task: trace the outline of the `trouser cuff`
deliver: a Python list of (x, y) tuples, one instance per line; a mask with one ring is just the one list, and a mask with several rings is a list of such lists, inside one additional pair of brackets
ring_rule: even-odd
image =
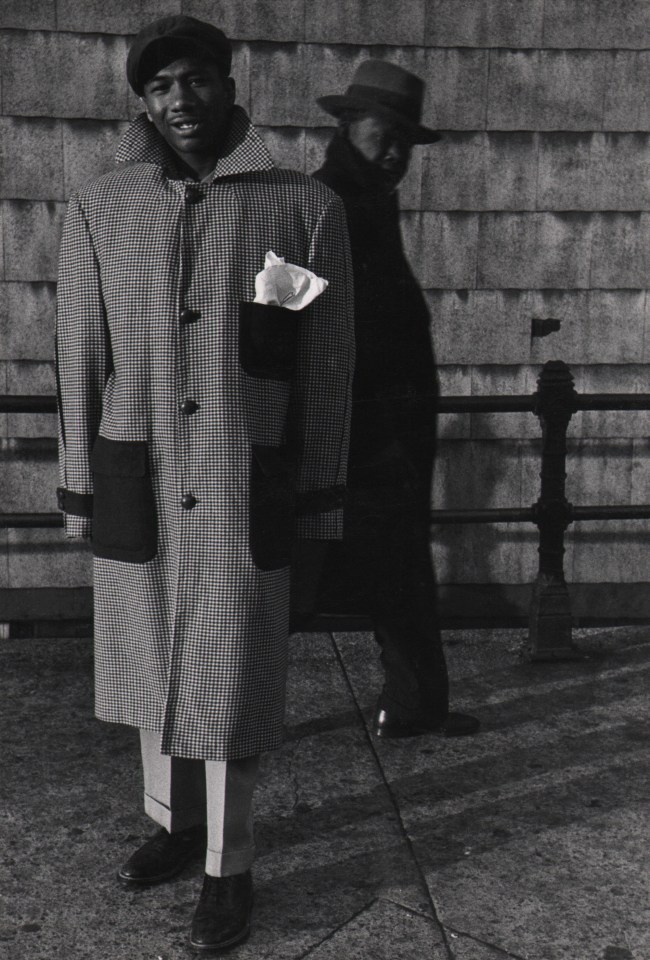
[(253, 863), (255, 850), (252, 845), (235, 850), (223, 851), (214, 851), (208, 848), (206, 855), (206, 861), (205, 872), (212, 876), (227, 876), (242, 873), (249, 869)]
[(144, 794), (144, 805), (145, 813), (158, 824), (163, 827), (170, 833), (176, 833), (194, 826), (205, 824), (206, 820), (206, 811), (204, 803), (196, 806), (172, 810), (151, 796)]

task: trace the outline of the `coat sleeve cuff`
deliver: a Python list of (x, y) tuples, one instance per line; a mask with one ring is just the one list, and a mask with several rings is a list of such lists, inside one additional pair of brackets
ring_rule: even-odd
[(93, 495), (76, 493), (60, 486), (56, 491), (57, 495), (57, 502), (59, 509), (65, 513), (85, 518), (92, 518), (93, 512)]
[(93, 494), (81, 494), (70, 491), (63, 487), (59, 487), (56, 492), (58, 508), (64, 512), (64, 528), (65, 536), (72, 539), (85, 538), (91, 538), (92, 532)]

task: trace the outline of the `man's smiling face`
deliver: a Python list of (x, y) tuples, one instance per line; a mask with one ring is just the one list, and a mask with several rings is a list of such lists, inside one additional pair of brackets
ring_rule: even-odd
[(183, 57), (162, 67), (144, 86), (144, 99), (148, 118), (175, 153), (200, 176), (206, 176), (214, 166), (226, 131), (235, 96), (235, 85), (231, 77), (225, 78), (214, 63), (197, 57)]

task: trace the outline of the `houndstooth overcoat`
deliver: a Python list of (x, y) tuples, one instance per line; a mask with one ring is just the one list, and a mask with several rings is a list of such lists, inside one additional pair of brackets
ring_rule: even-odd
[[(354, 347), (352, 286), (347, 235), (342, 203), (328, 188), (296, 172), (277, 169), (243, 110), (236, 107), (224, 151), (209, 179), (183, 181), (165, 144), (143, 114), (132, 123), (119, 148), (117, 170), (92, 182), (70, 200), (62, 241), (57, 302), (57, 376), (60, 416), (60, 502), (68, 537), (92, 537), (94, 552), (96, 712), (101, 719), (161, 732), (162, 753), (215, 760), (242, 758), (276, 747), (281, 742), (288, 640), (288, 563), (292, 537), (334, 539), (341, 537)], [(327, 290), (302, 312), (253, 303), (255, 279), (269, 250), (329, 280)]]

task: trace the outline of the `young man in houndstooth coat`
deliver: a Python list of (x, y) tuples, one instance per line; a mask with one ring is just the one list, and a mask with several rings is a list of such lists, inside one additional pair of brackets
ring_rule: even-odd
[[(125, 885), (143, 885), (170, 879), (207, 843), (206, 877), (189, 938), (197, 950), (223, 949), (245, 939), (250, 923), (252, 839), (251, 800), (260, 753), (281, 743), (287, 658), (290, 553), (293, 537), (322, 541), (341, 537), (354, 346), (353, 307), (348, 243), (342, 203), (328, 188), (301, 174), (277, 169), (242, 108), (234, 105), (230, 42), (219, 29), (188, 17), (174, 15), (147, 25), (133, 41), (127, 63), (128, 80), (145, 105), (121, 141), (116, 171), (93, 181), (70, 200), (61, 249), (57, 312), (57, 366), (60, 407), (61, 484), (59, 498), (68, 537), (92, 537), (94, 560), (97, 717), (140, 728), (145, 788), (145, 810), (162, 828), (120, 868), (119, 877)], [(269, 251), (310, 272), (288, 271), (278, 262), (255, 284)]]

